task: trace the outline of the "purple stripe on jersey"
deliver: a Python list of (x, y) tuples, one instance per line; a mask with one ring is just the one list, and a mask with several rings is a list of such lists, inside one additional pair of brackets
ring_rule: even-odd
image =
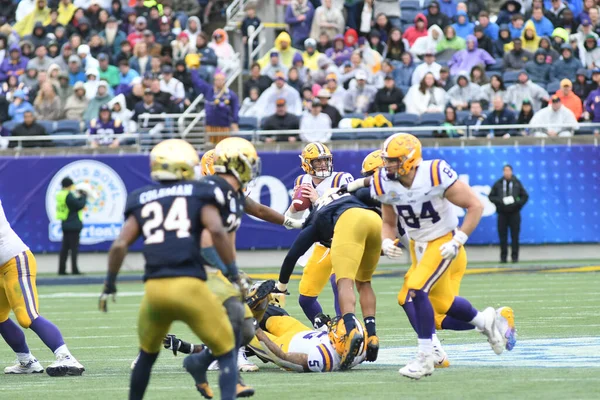
[(327, 352), (329, 356), (331, 361), (330, 365), (330, 369), (334, 369), (333, 368), (334, 359), (332, 354), (328, 348), (327, 345), (323, 345), (323, 347)]
[(385, 194), (385, 190), (384, 189), (382, 175), (381, 170), (379, 170), (378, 177), (379, 182), (381, 190), (381, 193), (382, 195)]
[(22, 291), (23, 298), (25, 303), (25, 307), (27, 311), (29, 317), (32, 323), (34, 319), (29, 307), (27, 294), (26, 289), (22, 282), (23, 272), (19, 256), (17, 256), (16, 258), (15, 256), (17, 267), (18, 275), (18, 279), (21, 291)]
[(440, 169), (441, 161), (438, 161), (437, 166), (437, 170), (438, 174), (439, 184), (441, 184), (441, 182), (442, 178)]
[(27, 274), (26, 278), (28, 287), (30, 291), (32, 299), (33, 305), (32, 303), (32, 308), (37, 314), (37, 306), (35, 302), (35, 294), (32, 287), (31, 279), (31, 275), (29, 265), (29, 259), (27, 253), (28, 252), (22, 252), (25, 262), (26, 274)]
[[(436, 279), (436, 276), (440, 270), (444, 270), (449, 266), (452, 260), (449, 260), (443, 259), (434, 272), (429, 278), (426, 282), (421, 289), (425, 291), (426, 292), (428, 292), (431, 287), (432, 287), (442, 274), (443, 272), (439, 274), (439, 275)], [(425, 289), (428, 287), (429, 285), (429, 289)]]
[(317, 348), (323, 359), (323, 366), (322, 371), (325, 372), (326, 372), (326, 359), (325, 355), (321, 349), (321, 346), (317, 346)]
[(433, 164), (434, 164), (432, 161), (430, 168), (430, 177), (431, 187), (434, 187), (434, 183), (433, 170)]

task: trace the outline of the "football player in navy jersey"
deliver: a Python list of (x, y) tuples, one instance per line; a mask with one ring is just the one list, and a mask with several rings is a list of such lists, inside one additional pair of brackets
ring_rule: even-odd
[[(126, 220), (119, 237), (113, 244), (109, 253), (109, 270), (99, 307), (106, 312), (107, 296), (116, 294), (116, 278), (129, 246), (141, 235), (144, 239), (145, 275), (145, 294), (140, 309), (138, 324), (138, 333), (140, 340), (140, 355), (131, 376), (130, 399), (141, 399), (148, 384), (151, 369), (158, 355), (162, 342), (173, 321), (180, 320), (186, 323), (210, 349), (221, 365), (220, 383), (222, 400), (236, 398), (237, 371), (234, 332), (221, 304), (206, 283), (205, 263), (200, 254), (200, 237), (203, 230), (210, 232), (217, 251), (226, 266), (226, 277), (233, 282), (239, 283), (234, 247), (230, 240), (229, 232), (237, 227), (243, 211), (244, 198), (240, 188), (254, 176), (260, 163), (254, 149), (242, 155), (236, 146), (224, 147), (220, 159), (227, 173), (211, 181), (195, 182), (195, 171), (199, 162), (198, 155), (191, 145), (182, 140), (174, 139), (161, 142), (151, 151), (151, 176), (159, 184), (141, 188), (130, 194), (126, 208)], [(196, 380), (198, 390), (202, 393), (202, 371), (198, 369), (198, 355), (190, 355), (183, 364)]]
[[(366, 320), (373, 321), (371, 328), (367, 324), (367, 336), (374, 336), (375, 324), (374, 323), (376, 298), (371, 285), (371, 279), (380, 257), (381, 234), (382, 221), (377, 209), (379, 203), (371, 201), (370, 195), (366, 189), (353, 195), (333, 193), (322, 196), (316, 203), (306, 221), (302, 231), (296, 239), (283, 262), (280, 273), (279, 282), (287, 284), (298, 259), (316, 242), (330, 248), (332, 265), (337, 281), (340, 304), (345, 332), (344, 344), (339, 368), (343, 370), (351, 367), (366, 338), (357, 325), (354, 314), (356, 299), (354, 292), (355, 282), (360, 296), (362, 312)], [(368, 341), (366, 360), (373, 361), (377, 358), (378, 340)]]
[(94, 136), (90, 145), (94, 148), (100, 146), (107, 146), (113, 148), (118, 147), (121, 141), (113, 135), (125, 133), (121, 120), (112, 118), (111, 111), (108, 105), (102, 105), (100, 108), (98, 118), (90, 120), (90, 135)]

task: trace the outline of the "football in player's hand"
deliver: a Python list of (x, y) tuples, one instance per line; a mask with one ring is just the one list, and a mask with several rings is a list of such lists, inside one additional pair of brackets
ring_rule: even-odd
[(292, 205), (295, 211), (298, 212), (303, 211), (307, 209), (311, 206), (311, 200), (303, 196), (302, 191), (302, 186), (299, 186), (294, 193), (294, 195), (292, 201)]

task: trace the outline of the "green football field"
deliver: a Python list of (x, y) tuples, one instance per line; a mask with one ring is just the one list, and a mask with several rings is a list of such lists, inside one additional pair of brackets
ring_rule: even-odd
[[(375, 278), (374, 285), (378, 298), (377, 324), (382, 348), (377, 364), (364, 364), (349, 372), (324, 374), (301, 374), (282, 371), (272, 365), (259, 363), (261, 372), (243, 374), (246, 382), (256, 388), (256, 399), (326, 399), (331, 397), (353, 399), (507, 399), (600, 399), (600, 320), (598, 316), (600, 297), (598, 272), (547, 272), (499, 273), (465, 276), (461, 292), (477, 307), (511, 305), (515, 311), (519, 340), (514, 351), (496, 357), (481, 335), (475, 332), (439, 332), (452, 363), (450, 368), (436, 371), (433, 376), (415, 382), (402, 377), (396, 371), (410, 359), (416, 344), (415, 336), (395, 299), (402, 277), (393, 275)], [(101, 289), (100, 285), (40, 286), (41, 313), (60, 327), (72, 352), (87, 369), (83, 377), (53, 378), (46, 375), (0, 376), (0, 399), (126, 399), (128, 390), (130, 365), (137, 352), (136, 320), (143, 287), (141, 283), (121, 283), (117, 303), (109, 303), (109, 313), (103, 314), (97, 310), (97, 297)], [(156, 362), (146, 399), (199, 399), (192, 380), (182, 368), (183, 357), (164, 351)], [(45, 366), (52, 362), (53, 356), (32, 332), (27, 332), (28, 341), (33, 352)], [(292, 282), (286, 310), (304, 322), (304, 317), (296, 302), (298, 280)], [(0, 349), (0, 365), (5, 366), (13, 362), (14, 356), (5, 344)], [(185, 339), (193, 339), (185, 325), (174, 324), (171, 331)], [(332, 309), (331, 289), (320, 298), (327, 311)], [(209, 379), (217, 393), (217, 373), (210, 373)]]

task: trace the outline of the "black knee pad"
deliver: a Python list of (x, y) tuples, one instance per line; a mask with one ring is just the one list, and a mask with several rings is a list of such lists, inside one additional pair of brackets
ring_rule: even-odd
[(263, 319), (261, 320), (259, 324), (260, 328), (264, 330), (264, 331), (268, 331), (266, 328), (266, 322), (270, 317), (277, 316), (289, 316), (289, 315), (286, 310), (280, 307), (270, 304), (269, 304), (265, 312)]

